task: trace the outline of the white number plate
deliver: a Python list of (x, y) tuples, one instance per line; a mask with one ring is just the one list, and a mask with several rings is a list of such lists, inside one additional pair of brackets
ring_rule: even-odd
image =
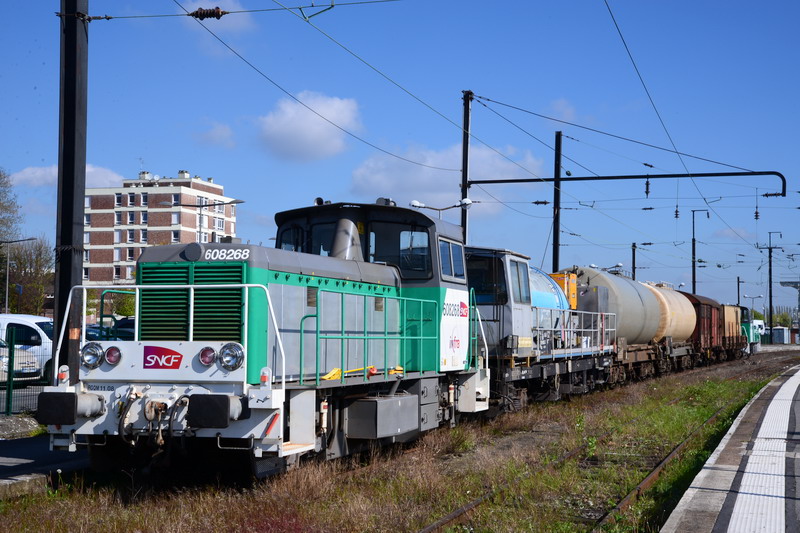
[(244, 248), (227, 248), (225, 249), (209, 249), (205, 251), (204, 258), (206, 260), (248, 260), (250, 253), (250, 249)]

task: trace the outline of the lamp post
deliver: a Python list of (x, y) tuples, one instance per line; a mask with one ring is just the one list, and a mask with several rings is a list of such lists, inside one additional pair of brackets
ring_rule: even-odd
[(0, 241), (0, 245), (6, 244), (6, 268), (5, 291), (5, 297), (4, 308), (6, 315), (9, 311), (8, 300), (8, 294), (10, 271), (10, 250), (8, 245), (14, 243), (31, 241), (36, 239), (32, 237), (30, 238), (21, 239), (6, 241)]
[(443, 216), (440, 214), (444, 211), (455, 208), (461, 208), (465, 211), (469, 209), (473, 202), (470, 198), (463, 198), (457, 203), (448, 207), (440, 208), (429, 206), (416, 200), (412, 200), (409, 205), (413, 208), (420, 209), (428, 209), (433, 210), (438, 212), (439, 220)]
[(749, 296), (745, 294), (743, 297), (746, 299), (750, 299), (751, 301), (751, 305), (750, 309), (753, 310), (755, 305), (754, 302), (755, 299), (758, 299), (763, 298), (763, 295), (753, 296)]
[(691, 210), (692, 214), (692, 293), (696, 295), (696, 249), (695, 226), (695, 212), (706, 212), (707, 218), (710, 218), (709, 209), (698, 209), (696, 210)]
[[(167, 201), (159, 202), (158, 205), (162, 207), (191, 207), (198, 208), (201, 213), (207, 208), (228, 205), (236, 205), (244, 203), (246, 202), (244, 200), (236, 199), (224, 202), (216, 202), (204, 204), (199, 204), (195, 203), (191, 204), (175, 203)], [(212, 236), (212, 240), (217, 238), (213, 235), (217, 232), (213, 232)], [(198, 222), (198, 229), (201, 229)]]

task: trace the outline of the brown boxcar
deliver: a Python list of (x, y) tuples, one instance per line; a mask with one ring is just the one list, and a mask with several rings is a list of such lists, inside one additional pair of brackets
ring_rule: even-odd
[(707, 355), (717, 354), (723, 350), (721, 337), (722, 331), (720, 324), (722, 320), (722, 306), (716, 301), (710, 298), (681, 291), (692, 303), (695, 309), (697, 317), (697, 322), (694, 331), (689, 339), (694, 345), (697, 353)]

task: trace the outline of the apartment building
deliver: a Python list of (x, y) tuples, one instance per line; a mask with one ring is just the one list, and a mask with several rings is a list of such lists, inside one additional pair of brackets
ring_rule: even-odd
[(135, 262), (144, 247), (176, 243), (207, 242), (226, 242), (235, 238), (236, 204), (241, 202), (224, 195), (224, 187), (210, 178), (192, 177), (188, 171), (180, 170), (177, 178), (160, 178), (145, 171), (139, 173), (138, 179), (125, 179), (120, 187), (87, 188), (85, 197), (83, 275), (83, 284), (133, 284), (135, 280)]

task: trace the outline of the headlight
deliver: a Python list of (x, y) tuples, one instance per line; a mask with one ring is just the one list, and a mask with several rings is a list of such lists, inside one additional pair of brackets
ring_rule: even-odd
[(90, 342), (81, 349), (81, 361), (84, 366), (90, 369), (95, 369), (102, 363), (104, 355), (104, 351), (101, 345), (95, 342)]
[(105, 359), (108, 363), (112, 365), (116, 365), (120, 362), (121, 358), (121, 352), (119, 348), (115, 346), (112, 346), (105, 350), (105, 356), (104, 354)]
[(244, 360), (244, 354), (243, 349), (238, 343), (228, 343), (221, 348), (219, 352), (219, 360), (222, 367), (227, 370), (232, 371), (238, 369), (242, 364)]
[(213, 364), (217, 357), (217, 353), (213, 348), (209, 347), (205, 347), (198, 353), (198, 358), (201, 364), (205, 366), (209, 366)]

